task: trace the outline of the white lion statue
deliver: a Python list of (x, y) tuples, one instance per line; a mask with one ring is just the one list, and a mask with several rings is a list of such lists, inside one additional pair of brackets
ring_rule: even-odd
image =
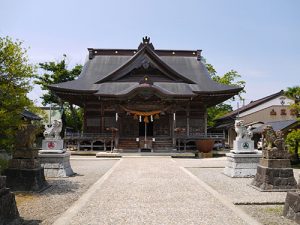
[(50, 138), (61, 139), (60, 134), (60, 133), (62, 129), (62, 121), (60, 120), (54, 120), (49, 128), (47, 125), (45, 125), (45, 129), (44, 134), (43, 132), (45, 138), (48, 139)]
[(235, 130), (237, 134), (237, 139), (251, 139), (253, 137), (252, 126), (248, 126), (248, 128), (245, 127), (244, 122), (243, 120), (235, 120)]

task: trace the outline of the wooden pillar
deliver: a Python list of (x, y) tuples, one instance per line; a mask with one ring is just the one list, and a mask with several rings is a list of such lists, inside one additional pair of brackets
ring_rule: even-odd
[(101, 128), (101, 133), (102, 133), (106, 132), (104, 130), (104, 105), (102, 101), (101, 103), (101, 107), (100, 105), (101, 114), (100, 112), (101, 116), (101, 127), (100, 130)]
[(207, 134), (207, 108), (208, 107), (204, 106), (204, 129), (205, 137)]
[(190, 104), (189, 104), (186, 111), (186, 118), (187, 122), (186, 129), (186, 133), (187, 137), (189, 137), (190, 131), (189, 132), (190, 128)]

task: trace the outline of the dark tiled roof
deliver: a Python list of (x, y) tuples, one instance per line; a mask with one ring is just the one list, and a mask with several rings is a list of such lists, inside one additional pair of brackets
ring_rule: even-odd
[(296, 120), (285, 120), (281, 121), (277, 121), (267, 122), (259, 127), (258, 127), (254, 129), (253, 128), (253, 133), (261, 133), (263, 128), (267, 125), (271, 125), (275, 131), (282, 130), (283, 130), (289, 127), (294, 124), (298, 123), (298, 121)]
[(25, 110), (22, 112), (22, 116), (26, 118), (26, 119), (33, 120), (41, 120), (41, 118), (37, 115), (27, 110)]
[(257, 106), (275, 98), (283, 94), (285, 92), (282, 90), (276, 93), (265, 97), (254, 101), (252, 101), (248, 104), (242, 107), (231, 112), (230, 112), (222, 117), (216, 120), (218, 120), (218, 121), (222, 120), (231, 119), (229, 118), (235, 119), (235, 117), (239, 114), (237, 113), (241, 113), (251, 109)]
[[(147, 45), (133, 53), (133, 50), (105, 50), (103, 54), (101, 53), (101, 49), (89, 49), (89, 51), (97, 52), (97, 54), (93, 54), (85, 64), (82, 72), (77, 80), (52, 85), (48, 86), (54, 91), (69, 92), (82, 92), (91, 93), (97, 95), (111, 95), (115, 96), (127, 94), (139, 86), (139, 82), (120, 82), (107, 80), (109, 76), (119, 70), (127, 64), (131, 63), (136, 54), (141, 54), (141, 52), (149, 58), (153, 58), (152, 60), (168, 69), (179, 77), (183, 78), (183, 82), (154, 82), (153, 87), (165, 94), (175, 95), (194, 96), (198, 94), (219, 93), (227, 93), (228, 95), (225, 100), (238, 93), (242, 88), (234, 86), (223, 85), (215, 82), (211, 79), (209, 74), (204, 64), (199, 59), (198, 61), (196, 51), (176, 51), (174, 55), (172, 50), (155, 50), (147, 46)], [(184, 79), (188, 80), (191, 82), (185, 82)]]

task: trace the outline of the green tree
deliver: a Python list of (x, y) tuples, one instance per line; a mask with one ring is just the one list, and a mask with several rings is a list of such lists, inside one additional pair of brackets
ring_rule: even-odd
[[(227, 85), (231, 85), (241, 87), (245, 87), (245, 81), (241, 80), (240, 81), (241, 76), (237, 71), (233, 70), (231, 70), (222, 76), (217, 75), (217, 73), (215, 69), (212, 65), (208, 63), (204, 60), (204, 62), (212, 79), (217, 82), (223, 84)], [(217, 105), (207, 109), (208, 117), (207, 122), (208, 126), (212, 127), (215, 123), (214, 121), (219, 118), (231, 111), (232, 111), (232, 106), (229, 104), (225, 103), (221, 103)], [(243, 90), (239, 93), (238, 97), (239, 97), (241, 101), (243, 99), (241, 95), (241, 94), (246, 92)]]
[(286, 144), (288, 144), (290, 153), (293, 154), (294, 154), (295, 160), (299, 161), (299, 157), (298, 154), (299, 150), (300, 134), (300, 129), (298, 129), (290, 132), (287, 136), (285, 142), (286, 140)]
[(30, 81), (33, 77), (35, 73), (35, 67), (29, 63), (26, 49), (22, 47), (23, 42), (18, 40), (14, 41), (9, 37), (0, 37), (0, 149), (4, 149), (8, 151), (13, 150), (14, 139), (17, 131), (22, 125), (22, 121), (21, 114), (25, 108), (35, 111), (33, 104), (27, 96), (27, 94), (31, 89)]
[(294, 100), (296, 102), (290, 106), (292, 110), (293, 109), (296, 113), (299, 118), (300, 108), (300, 86), (295, 86), (293, 87), (288, 87), (286, 91), (285, 90), (285, 95), (290, 98)]
[(39, 63), (40, 68), (45, 72), (36, 76), (35, 84), (41, 85), (42, 90), (48, 91), (42, 97), (43, 100), (42, 105), (52, 104), (56, 104), (60, 106), (63, 113), (62, 119), (65, 126), (72, 127), (77, 131), (81, 130), (82, 126), (82, 111), (80, 108), (76, 107), (72, 104), (64, 103), (59, 97), (49, 90), (48, 85), (53, 84), (74, 80), (80, 74), (82, 69), (82, 65), (75, 65), (73, 69), (68, 69), (67, 59), (66, 55), (63, 55), (63, 59), (58, 62), (51, 62)]

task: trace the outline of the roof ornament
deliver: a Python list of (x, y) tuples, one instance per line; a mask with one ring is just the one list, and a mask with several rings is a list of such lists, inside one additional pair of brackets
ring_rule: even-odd
[(143, 44), (147, 44), (150, 43), (150, 37), (144, 36), (146, 37), (141, 38), (143, 39)]
[(150, 41), (150, 37), (146, 36), (142, 38), (142, 41), (138, 47), (138, 51), (139, 50), (145, 46), (149, 46), (153, 51), (154, 49), (154, 47)]

